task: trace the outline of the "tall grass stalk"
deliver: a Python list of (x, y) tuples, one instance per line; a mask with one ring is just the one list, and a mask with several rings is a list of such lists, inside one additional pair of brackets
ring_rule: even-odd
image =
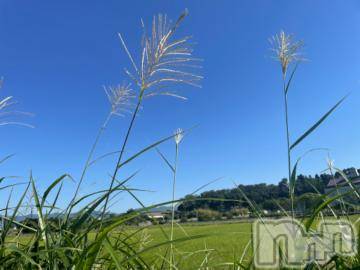
[[(166, 15), (161, 15), (154, 17), (152, 25), (151, 34), (147, 34), (145, 26), (143, 24), (143, 31), (141, 61), (139, 65), (137, 65), (122, 36), (119, 34), (121, 43), (133, 67), (134, 73), (126, 69), (125, 70), (129, 77), (137, 86), (139, 90), (137, 99), (137, 103), (134, 110), (124, 139), (121, 148), (111, 179), (109, 187), (109, 192), (113, 187), (119, 171), (125, 150), (127, 145), (138, 113), (141, 107), (144, 98), (156, 95), (166, 95), (170, 96), (181, 97), (171, 91), (173, 86), (179, 84), (186, 84), (194, 86), (199, 86), (197, 83), (202, 77), (191, 72), (185, 69), (191, 67), (193, 62), (199, 60), (192, 57), (192, 50), (189, 41), (189, 37), (178, 39), (174, 39), (175, 32), (183, 20), (188, 15), (186, 10), (177, 20), (172, 26), (169, 22)], [(106, 197), (101, 216), (101, 220), (103, 220), (108, 207), (109, 197)], [(164, 88), (169, 90), (163, 91)], [(101, 222), (100, 228), (103, 226)]]
[[(292, 36), (287, 34), (283, 31), (282, 31), (270, 40), (273, 46), (273, 50), (275, 53), (275, 58), (280, 62), (281, 68), (284, 102), (285, 125), (286, 135), (288, 179), (290, 202), (291, 200), (291, 210), (292, 218), (295, 219), (294, 199), (295, 201), (295, 188), (297, 176), (297, 168), (301, 158), (297, 159), (296, 163), (292, 166), (292, 150), (321, 125), (325, 119), (329, 117), (341, 103), (345, 100), (346, 96), (338, 101), (333, 107), (320, 118), (317, 122), (301, 135), (298, 139), (291, 143), (289, 124), (288, 101), (288, 95), (293, 78), (299, 64), (303, 59), (300, 53), (303, 43), (302, 41), (295, 41)], [(335, 197), (328, 197), (328, 194), (323, 195), (318, 205), (315, 206), (309, 218), (305, 221), (305, 228), (309, 231), (313, 223), (318, 215), (322, 216), (322, 210), (326, 208), (331, 208), (331, 203), (337, 200), (342, 200), (343, 197), (349, 194), (348, 192), (336, 195)], [(287, 74), (290, 66), (294, 66), (288, 79)], [(356, 191), (351, 184), (349, 186), (353, 188), (352, 192)], [(308, 267), (311, 268), (312, 264), (309, 264)], [(342, 176), (346, 179), (346, 176)], [(313, 264), (313, 265), (317, 265), (317, 263)]]
[(170, 248), (170, 269), (174, 268), (173, 267), (174, 259), (174, 249), (172, 241), (173, 241), (174, 237), (174, 232), (175, 212), (175, 202), (174, 204), (175, 198), (176, 183), (177, 173), (178, 162), (179, 150), (179, 146), (183, 138), (183, 131), (179, 128), (175, 133), (175, 138), (174, 136), (175, 144), (175, 157), (173, 169), (173, 173), (172, 194), (172, 205), (171, 226), (171, 230), (170, 239), (171, 243)]
[[(157, 150), (159, 154), (163, 160), (172, 172), (172, 195), (171, 212), (171, 216), (170, 241), (169, 264), (169, 269), (171, 269), (175, 268), (174, 248), (173, 244), (174, 236), (175, 214), (175, 206), (176, 208), (175, 199), (176, 188), (177, 172), (178, 164), (179, 150), (179, 146), (184, 136), (184, 131), (181, 129), (177, 129), (174, 133), (175, 149), (174, 162), (172, 166), (171, 162), (157, 149)], [(186, 234), (185, 230), (183, 232)]]
[[(289, 183), (289, 193), (291, 201), (291, 211), (294, 218), (294, 191), (292, 190), (291, 179), (291, 172), (292, 168), (291, 161), (291, 150), (290, 139), (289, 124), (288, 101), (288, 92), (292, 78), (295, 73), (296, 69), (301, 58), (299, 51), (301, 48), (303, 43), (300, 41), (294, 41), (291, 35), (287, 35), (283, 30), (278, 35), (274, 36), (271, 41), (273, 44), (273, 49), (275, 53), (275, 56), (280, 63), (281, 67), (282, 78), (283, 88), (284, 104), (285, 124), (286, 134), (287, 156), (288, 179)], [(288, 81), (287, 79), (287, 74), (289, 67), (294, 61), (298, 61), (297, 62)]]
[[(171, 204), (175, 205), (175, 193), (173, 193), (172, 201), (147, 207), (134, 195), (133, 191), (142, 191), (138, 189), (127, 188), (125, 184), (137, 174), (135, 173), (125, 179), (119, 180), (119, 171), (121, 167), (159, 145), (181, 135), (176, 134), (160, 139), (125, 159), (125, 153), (139, 112), (145, 98), (163, 95), (183, 99), (185, 98), (172, 90), (174, 86), (184, 85), (197, 86), (202, 77), (194, 74), (192, 70), (199, 67), (195, 64), (199, 59), (193, 58), (190, 37), (176, 38), (175, 32), (187, 14), (186, 10), (174, 24), (169, 21), (166, 15), (160, 15), (154, 18), (149, 35), (143, 25), (142, 49), (139, 64), (136, 64), (122, 36), (118, 35), (134, 71), (124, 70), (132, 82), (132, 86), (128, 83), (115, 87), (105, 89), (111, 107), (110, 111), (98, 132), (88, 154), (73, 196), (69, 204), (62, 210), (58, 208), (58, 200), (61, 196), (64, 178), (72, 178), (66, 173), (52, 182), (41, 196), (36, 186), (32, 175), (23, 194), (14, 207), (10, 207), (11, 197), (11, 192), (4, 212), (3, 229), (0, 233), (0, 269), (58, 269), (84, 270), (101, 269), (151, 269), (151, 265), (142, 258), (142, 254), (176, 242), (183, 242), (205, 236), (201, 235), (173, 239), (173, 227), (172, 232), (172, 239), (151, 245), (147, 243), (139, 245), (133, 242), (136, 232), (125, 237), (120, 233), (113, 233), (129, 221), (154, 207)], [(119, 151), (114, 170), (111, 176), (111, 180), (107, 189), (93, 192), (85, 195), (79, 195), (81, 186), (83, 184), (90, 166), (100, 159), (110, 154), (106, 154), (94, 160), (94, 154), (102, 136), (112, 116), (131, 111), (131, 118)], [(105, 217), (112, 201), (120, 192), (129, 192), (144, 208), (113, 218)], [(18, 214), (30, 187), (32, 187), (32, 200), (34, 200), (38, 219), (37, 225), (33, 228), (15, 220)], [(23, 230), (29, 230), (31, 234), (30, 240), (25, 243), (20, 243)], [(14, 223), (21, 228), (16, 238), (10, 237)], [(11, 98), (0, 101), (0, 110), (7, 107)], [(73, 209), (85, 201), (89, 203), (74, 214)], [(97, 209), (101, 210), (100, 218), (92, 216)], [(47, 200), (51, 192), (54, 196), (51, 202)], [(52, 211), (61, 211), (55, 216), (50, 216)], [(136, 96), (136, 106), (130, 101)], [(14, 184), (0, 188), (12, 188)], [(13, 246), (11, 241), (17, 241), (17, 245)], [(136, 95), (132, 92), (132, 87), (136, 90)], [(96, 231), (95, 238), (92, 234)]]
[(116, 115), (122, 115), (121, 112), (126, 111), (131, 108), (131, 100), (133, 97), (132, 91), (129, 85), (119, 85), (115, 87), (110, 87), (108, 88), (104, 87), (104, 90), (108, 98), (109, 103), (111, 108), (103, 123), (99, 129), (89, 152), (85, 163), (72, 200), (72, 204), (75, 200), (79, 192), (81, 185), (84, 180), (87, 171), (92, 161), (94, 153), (96, 149), (101, 137), (112, 117)]
[[(287, 150), (287, 155), (288, 175), (288, 180), (290, 183), (291, 175), (291, 159), (290, 140), (289, 125), (288, 106), (288, 99), (286, 89), (286, 73), (283, 73), (283, 83), (284, 99), (285, 119), (286, 134)], [(289, 192), (291, 199), (291, 205), (292, 213), (294, 213), (294, 198), (293, 193), (290, 188), (290, 184), (289, 186)]]
[[(297, 167), (300, 159), (292, 166), (292, 150), (321, 125), (335, 110), (345, 99), (347, 97), (342, 98), (312, 126), (299, 137), (295, 142), (291, 143), (289, 124), (289, 119), (288, 96), (291, 84), (300, 62), (304, 60), (301, 51), (304, 42), (294, 40), (293, 36), (285, 33), (284, 31), (280, 31), (280, 33), (271, 38), (270, 41), (273, 46), (272, 50), (275, 54), (274, 58), (280, 63), (281, 68), (284, 102), (285, 125), (286, 133), (287, 159), (289, 194), (291, 202), (291, 208), (292, 216), (295, 217), (294, 202), (294, 197), (297, 173)], [(293, 67), (288, 79), (287, 75), (290, 67)]]
[[(109, 192), (112, 190), (119, 170), (123, 155), (134, 124), (135, 120), (141, 104), (142, 100), (142, 93), (141, 93), (138, 98), (138, 102), (132, 116), (129, 126), (127, 130), (126, 135), (121, 148), (120, 152), (114, 171), (112, 175), (110, 184), (109, 188)], [(105, 213), (106, 213), (109, 200), (110, 196), (107, 196), (104, 203), (103, 210), (101, 216), (101, 221), (105, 220), (104, 219)], [(102, 225), (102, 221), (99, 228), (100, 230), (102, 226)]]

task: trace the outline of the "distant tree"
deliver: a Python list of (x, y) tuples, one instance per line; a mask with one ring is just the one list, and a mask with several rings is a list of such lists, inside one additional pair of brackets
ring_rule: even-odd
[(233, 213), (230, 211), (228, 211), (224, 213), (224, 217), (229, 220), (233, 218)]
[(279, 182), (278, 186), (279, 190), (279, 197), (287, 197), (289, 196), (289, 192), (288, 181), (286, 178), (284, 178)]
[(295, 204), (296, 206), (296, 211), (306, 214), (311, 213), (313, 212), (313, 208), (317, 205), (318, 205), (321, 199), (320, 195), (315, 193), (305, 193), (296, 198)]
[(233, 216), (246, 216), (250, 213), (249, 212), (248, 208), (243, 207), (239, 208), (240, 207), (236, 207), (232, 209), (231, 208), (231, 212)]
[(186, 215), (185, 214), (180, 217), (180, 222), (182, 222), (183, 223), (188, 221), (188, 219)]
[(220, 212), (208, 209), (198, 209), (197, 212), (197, 216), (199, 221), (209, 221), (216, 220), (221, 218), (221, 216)]

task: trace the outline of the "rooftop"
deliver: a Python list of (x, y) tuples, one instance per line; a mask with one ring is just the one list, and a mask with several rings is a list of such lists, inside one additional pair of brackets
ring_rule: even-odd
[(347, 179), (347, 180), (341, 175), (339, 175), (330, 180), (328, 184), (327, 183), (327, 188), (330, 188), (338, 186), (344, 186), (348, 184), (347, 181), (348, 179), (352, 184), (356, 185), (360, 185), (360, 176), (358, 171), (354, 168), (350, 168), (348, 169), (344, 169), (343, 172), (346, 175)]

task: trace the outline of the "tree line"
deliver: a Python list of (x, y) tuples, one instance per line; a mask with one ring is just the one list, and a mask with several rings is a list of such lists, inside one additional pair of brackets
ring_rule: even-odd
[[(191, 212), (200, 209), (208, 209), (220, 212), (227, 212), (237, 208), (249, 207), (248, 201), (250, 201), (260, 209), (265, 209), (271, 211), (282, 209), (285, 210), (290, 210), (291, 205), (289, 199), (289, 192), (288, 181), (285, 177), (277, 184), (269, 184), (263, 183), (247, 185), (239, 185), (235, 188), (229, 189), (214, 190), (206, 191), (198, 195), (189, 195), (185, 196), (186, 201), (180, 204), (178, 207), (178, 212)], [(320, 175), (316, 174), (315, 176), (298, 175), (295, 187), (295, 194), (297, 198), (297, 207), (303, 210), (309, 208), (309, 205), (315, 203), (319, 196), (319, 194), (324, 194), (327, 185), (334, 176), (325, 173)], [(243, 199), (246, 196), (248, 200)], [(336, 177), (340, 175), (335, 175)]]

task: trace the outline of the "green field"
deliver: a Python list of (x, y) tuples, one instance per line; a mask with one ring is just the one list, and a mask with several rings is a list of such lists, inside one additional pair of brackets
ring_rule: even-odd
[[(175, 229), (175, 239), (183, 238), (188, 236), (205, 235), (209, 235), (202, 238), (194, 239), (180, 243), (175, 244), (177, 259), (181, 258), (182, 261), (178, 261), (180, 269), (194, 269), (202, 264), (206, 257), (209, 264), (216, 265), (227, 262), (233, 262), (235, 258), (240, 258), (242, 255), (247, 245), (249, 245), (247, 255), (245, 256), (250, 257), (252, 252), (249, 243), (251, 236), (251, 223), (247, 222), (248, 223), (225, 223), (203, 224), (186, 225)], [(166, 238), (161, 229), (155, 226), (145, 229), (145, 232), (148, 233), (149, 241), (149, 245), (151, 245), (166, 241)], [(166, 247), (162, 247), (150, 254), (146, 254), (145, 257), (156, 259), (156, 256), (166, 254)], [(169, 234), (170, 228), (168, 226), (164, 228), (165, 233)]]
[[(181, 261), (177, 261), (179, 269), (197, 269), (207, 257), (208, 264), (213, 266), (217, 269), (221, 269), (221, 264), (231, 263), (239, 260), (243, 255), (246, 262), (249, 261), (252, 255), (252, 247), (249, 243), (251, 236), (251, 222), (250, 222), (226, 223), (198, 223), (182, 225), (181, 227), (176, 227), (175, 232), (175, 239), (184, 238), (188, 236), (207, 235), (205, 237), (182, 242), (182, 243), (175, 244), (177, 257)], [(148, 240), (146, 246), (151, 246), (166, 241), (166, 236), (163, 234), (170, 234), (170, 226), (164, 226), (163, 231), (157, 226), (152, 226), (144, 229), (140, 235)], [(150, 260), (158, 260), (166, 254), (167, 245), (148, 252), (143, 255)], [(349, 218), (359, 229), (359, 215), (354, 215)]]
[[(252, 249), (249, 243), (251, 236), (251, 222), (228, 223), (220, 222), (214, 222), (212, 223), (201, 223), (187, 224), (175, 227), (174, 239), (183, 239), (184, 241), (175, 244), (175, 254), (179, 269), (196, 269), (207, 260), (208, 265), (216, 266), (216, 269), (221, 269), (220, 264), (227, 262), (233, 262), (235, 258), (239, 259), (243, 254), (247, 246), (246, 258), (250, 257), (252, 253)], [(144, 243), (144, 249), (168, 241), (167, 236), (170, 235), (170, 226), (166, 225), (161, 227), (155, 225), (144, 228), (133, 227), (130, 229), (125, 227), (121, 232), (129, 235), (135, 233), (134, 241), (139, 241)], [(159, 266), (169, 247), (169, 244), (167, 244), (143, 253), (143, 257), (149, 262), (154, 262)], [(21, 235), (21, 244), (27, 244), (33, 238), (32, 234)], [(9, 242), (13, 242), (17, 241), (12, 237), (8, 237)], [(200, 236), (199, 238), (188, 240), (190, 236)], [(95, 237), (95, 233), (91, 233), (91, 238)]]
[[(184, 240), (175, 243), (175, 261), (178, 269), (198, 269), (206, 263), (210, 269), (229, 269), (229, 264), (242, 260), (243, 263), (250, 262), (252, 256), (251, 233), (252, 221), (233, 221), (231, 222), (206, 222), (188, 223), (181, 225), (176, 225), (175, 230), (174, 239), (179, 240)], [(159, 268), (163, 262), (164, 258), (168, 256), (169, 244), (161, 245), (161, 243), (167, 242), (170, 234), (170, 225), (154, 225), (146, 227), (123, 227), (115, 234), (132, 235), (133, 247), (138, 246), (142, 257), (150, 264)], [(354, 215), (349, 217), (358, 230), (360, 223), (360, 215)], [(33, 235), (27, 234), (20, 237), (23, 245), (32, 240)], [(91, 233), (90, 239), (95, 238), (95, 233)], [(8, 241), (16, 240), (9, 236)], [(194, 240), (189, 238), (200, 236)], [(154, 249), (149, 247), (160, 245)]]

